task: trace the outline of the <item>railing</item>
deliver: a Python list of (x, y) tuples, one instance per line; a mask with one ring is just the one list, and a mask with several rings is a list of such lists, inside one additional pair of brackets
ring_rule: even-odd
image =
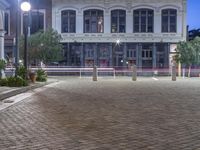
[[(72, 75), (79, 76), (80, 78), (84, 76), (91, 76), (94, 68), (90, 67), (81, 68), (77, 67), (58, 66), (48, 66), (41, 69), (45, 70), (48, 74), (49, 75)], [(117, 76), (130, 76), (132, 75), (132, 71), (131, 67), (114, 67), (110, 68), (104, 67), (101, 67), (97, 68), (97, 75), (100, 76), (113, 76), (114, 78)], [(137, 68), (137, 75), (140, 76), (171, 76), (171, 68)], [(191, 76), (200, 76), (200, 68), (191, 69)], [(13, 67), (7, 67), (5, 71), (6, 74), (13, 75), (15, 72), (15, 68)], [(182, 69), (181, 72), (181, 74), (183, 77), (187, 76), (187, 75), (189, 71), (188, 69)], [(41, 68), (42, 67), (31, 67), (30, 70), (35, 71)], [(177, 73), (178, 76), (178, 67), (176, 71)]]

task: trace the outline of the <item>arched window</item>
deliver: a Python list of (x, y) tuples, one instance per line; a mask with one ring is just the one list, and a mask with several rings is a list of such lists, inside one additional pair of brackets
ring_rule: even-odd
[(163, 10), (162, 11), (162, 32), (176, 32), (177, 28), (177, 10), (175, 9), (165, 9)]
[(136, 32), (153, 32), (154, 22), (154, 11), (150, 9), (136, 9), (138, 10), (134, 10), (133, 15), (133, 31)]
[(104, 18), (103, 11), (101, 10), (92, 9), (84, 11), (84, 33), (103, 33), (104, 31)]
[(111, 13), (111, 32), (114, 33), (125, 33), (126, 31), (126, 11), (124, 10), (112, 10)]
[(61, 32), (64, 33), (75, 33), (76, 31), (76, 12), (73, 10), (63, 10), (61, 13), (61, 30), (62, 28)]
[[(29, 20), (30, 28), (30, 34), (33, 34), (41, 30), (43, 30), (44, 32), (45, 28), (45, 12), (41, 10), (31, 10), (31, 11), (28, 16), (27, 12), (26, 14), (25, 12), (23, 15), (23, 30), (25, 26), (24, 25), (25, 25), (27, 20)], [(23, 32), (25, 31), (24, 29)]]

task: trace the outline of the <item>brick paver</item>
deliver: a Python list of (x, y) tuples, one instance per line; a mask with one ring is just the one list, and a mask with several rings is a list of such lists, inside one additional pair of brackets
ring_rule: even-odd
[(67, 78), (65, 80), (61, 79), (60, 83), (56, 85), (47, 87), (41, 91), (36, 93), (32, 96), (13, 106), (0, 112), (0, 150), (94, 150), (184, 150), (200, 150), (200, 79), (190, 80), (180, 80), (176, 82), (165, 80), (154, 81), (151, 78), (142, 80), (136, 82), (132, 82), (128, 79), (102, 79), (97, 82), (92, 82), (91, 79)]

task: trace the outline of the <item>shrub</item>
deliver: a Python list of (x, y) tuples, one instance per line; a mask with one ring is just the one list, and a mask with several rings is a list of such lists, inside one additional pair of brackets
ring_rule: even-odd
[(0, 59), (0, 70), (5, 70), (6, 66), (6, 61), (2, 59)]
[(3, 79), (0, 80), (0, 85), (3, 86), (16, 87), (27, 86), (28, 84), (28, 82), (20, 77), (18, 76), (16, 77), (10, 77)]
[(27, 78), (26, 77), (26, 74), (27, 72), (24, 66), (20, 66), (17, 68), (16, 75), (22, 78), (23, 79)]
[(39, 69), (39, 71), (38, 69), (36, 73), (37, 75), (36, 81), (42, 82), (46, 82), (47, 80), (47, 75), (45, 71), (41, 69)]
[(7, 81), (8, 83), (7, 78), (3, 78), (5, 79), (0, 79), (0, 86), (7, 86)]

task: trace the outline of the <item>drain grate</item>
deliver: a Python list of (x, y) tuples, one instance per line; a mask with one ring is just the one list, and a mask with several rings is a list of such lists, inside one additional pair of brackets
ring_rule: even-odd
[(2, 102), (6, 103), (13, 103), (15, 101), (11, 100), (6, 100)]

